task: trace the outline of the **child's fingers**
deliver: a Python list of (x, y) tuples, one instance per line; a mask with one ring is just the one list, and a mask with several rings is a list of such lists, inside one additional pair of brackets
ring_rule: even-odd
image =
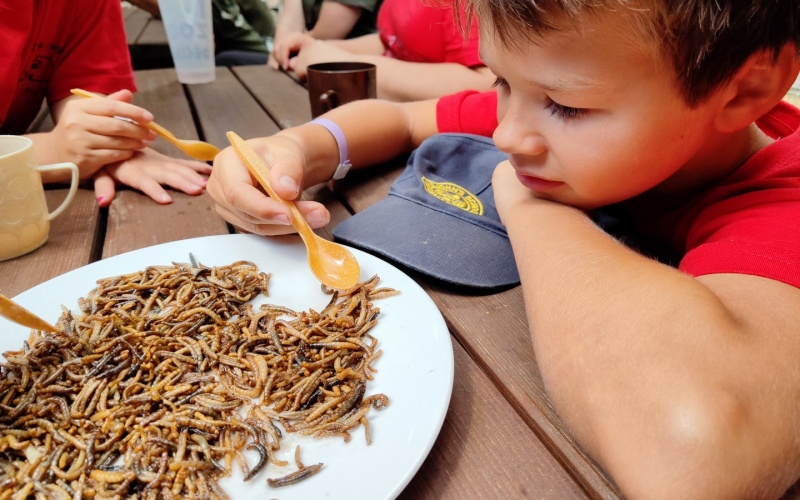
[(187, 167), (200, 174), (210, 175), (213, 170), (212, 166), (204, 162), (189, 159), (177, 158), (172, 158), (173, 161)]
[(105, 169), (101, 169), (93, 176), (94, 190), (98, 206), (103, 207), (108, 207), (113, 200), (116, 192), (114, 180)]
[(160, 204), (169, 204), (173, 201), (171, 197), (158, 181), (150, 177), (146, 177), (139, 180), (134, 187), (137, 188), (156, 202)]
[(123, 89), (108, 95), (107, 98), (114, 100), (120, 101), (121, 102), (132, 103), (133, 97), (133, 93), (127, 89)]
[[(149, 123), (155, 118), (151, 112), (132, 103), (109, 98), (92, 98), (90, 99), (83, 99), (80, 105), (85, 112), (95, 115), (110, 117), (120, 117), (140, 123)], [(123, 93), (128, 91), (119, 91)]]
[[(84, 121), (82, 125), (85, 130), (95, 136), (95, 141), (102, 139), (101, 142), (102, 146), (96, 147), (120, 147), (128, 149), (133, 148), (137, 149), (141, 147), (136, 145), (129, 141), (124, 141), (126, 139), (138, 141), (151, 142), (157, 138), (157, 134), (151, 130), (145, 127), (127, 120), (115, 117), (102, 115), (89, 115)], [(123, 143), (117, 146), (111, 145), (106, 139), (112, 138), (123, 141)]]
[(308, 223), (313, 229), (321, 228), (327, 226), (330, 221), (330, 214), (326, 207), (317, 202), (307, 201), (297, 201), (296, 205), (300, 212)]
[(194, 171), (180, 164), (174, 164), (170, 165), (164, 165), (157, 175), (154, 179), (162, 185), (165, 185), (184, 192), (191, 195), (197, 195), (203, 192), (207, 183), (206, 178)]

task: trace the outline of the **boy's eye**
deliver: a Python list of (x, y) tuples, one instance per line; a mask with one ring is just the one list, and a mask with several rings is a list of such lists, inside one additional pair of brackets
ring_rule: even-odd
[(508, 85), (507, 81), (503, 78), (499, 77), (497, 77), (494, 82), (492, 86), (492, 87), (497, 88), (507, 89)]
[[(557, 103), (548, 98), (549, 102), (545, 108), (550, 111), (551, 116), (556, 116), (563, 120), (571, 120), (583, 117), (585, 115), (589, 112), (589, 109), (568, 107)], [(502, 77), (496, 77), (492, 87), (499, 88), (507, 91), (509, 88), (508, 82)]]
[(579, 118), (587, 114), (589, 110), (580, 108), (574, 108), (561, 105), (551, 100), (545, 109), (549, 109), (552, 117), (554, 115), (563, 120), (571, 120)]

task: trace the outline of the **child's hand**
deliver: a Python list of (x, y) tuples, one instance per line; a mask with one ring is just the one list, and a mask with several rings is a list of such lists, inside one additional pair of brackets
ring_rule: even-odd
[(78, 164), (81, 179), (88, 179), (104, 166), (131, 158), (134, 152), (147, 146), (156, 137), (155, 133), (140, 125), (116, 118), (121, 117), (141, 123), (153, 121), (153, 116), (150, 112), (132, 104), (132, 95), (127, 89), (110, 95), (108, 99), (91, 99), (72, 97), (60, 101), (55, 107), (56, 126), (51, 133), (52, 137), (50, 144), (62, 150), (58, 156)]
[[(261, 189), (231, 146), (219, 153), (214, 161), (214, 167), (206, 189), (216, 203), (216, 211), (227, 221), (248, 232), (265, 235), (277, 235), (290, 233), (295, 230), (289, 225), (291, 214), (287, 207), (278, 201), (270, 199)], [(251, 140), (247, 142), (264, 159), (271, 169), (270, 176), (270, 184), (279, 196), (292, 200), (299, 196), (305, 166), (304, 153), (297, 143), (285, 137), (274, 136), (267, 138)], [(324, 206), (316, 202), (306, 201), (299, 201), (295, 204), (313, 229), (327, 225), (330, 219), (330, 214)]]
[(172, 199), (162, 186), (168, 186), (191, 195), (198, 195), (202, 193), (207, 181), (203, 174), (208, 175), (213, 170), (208, 164), (193, 160), (171, 158), (149, 148), (136, 152), (129, 158), (120, 162), (106, 166), (94, 175), (95, 194), (101, 207), (108, 206), (115, 196), (115, 184), (119, 183), (127, 185), (141, 191), (158, 203), (165, 204), (171, 203)]
[(273, 68), (286, 70), (290, 68), (290, 61), (294, 55), (300, 52), (306, 47), (312, 44), (317, 40), (308, 34), (297, 32), (293, 32), (277, 40), (276, 38), (270, 60), (270, 64)]
[(288, 60), (288, 69), (294, 73), (300, 79), (305, 79), (307, 75), (307, 69), (309, 65), (318, 63), (348, 61), (355, 61), (358, 56), (346, 50), (321, 40), (316, 40), (312, 38), (310, 43), (306, 43), (300, 48), (296, 56)]

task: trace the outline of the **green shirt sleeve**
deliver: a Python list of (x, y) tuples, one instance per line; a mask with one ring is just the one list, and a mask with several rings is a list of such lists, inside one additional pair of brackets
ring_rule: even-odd
[(264, 37), (273, 36), (275, 29), (275, 21), (267, 6), (260, 0), (212, 0), (212, 6), (213, 28), (215, 40), (215, 49), (217, 53), (229, 50), (241, 50), (268, 53)]
[(303, 7), (306, 24), (306, 29), (312, 29), (318, 20), (323, 1), (331, 1), (345, 5), (361, 8), (362, 12), (356, 24), (346, 38), (353, 38), (376, 32), (376, 26), (377, 14), (382, 0), (303, 0)]

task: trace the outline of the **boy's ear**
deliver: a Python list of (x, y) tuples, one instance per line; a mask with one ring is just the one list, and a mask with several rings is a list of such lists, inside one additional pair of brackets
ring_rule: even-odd
[(724, 132), (732, 132), (748, 126), (766, 113), (782, 99), (796, 79), (800, 68), (800, 58), (794, 43), (788, 43), (781, 49), (776, 60), (771, 52), (760, 52), (752, 55), (742, 66), (733, 78), (722, 87), (723, 105), (716, 121), (717, 128)]

